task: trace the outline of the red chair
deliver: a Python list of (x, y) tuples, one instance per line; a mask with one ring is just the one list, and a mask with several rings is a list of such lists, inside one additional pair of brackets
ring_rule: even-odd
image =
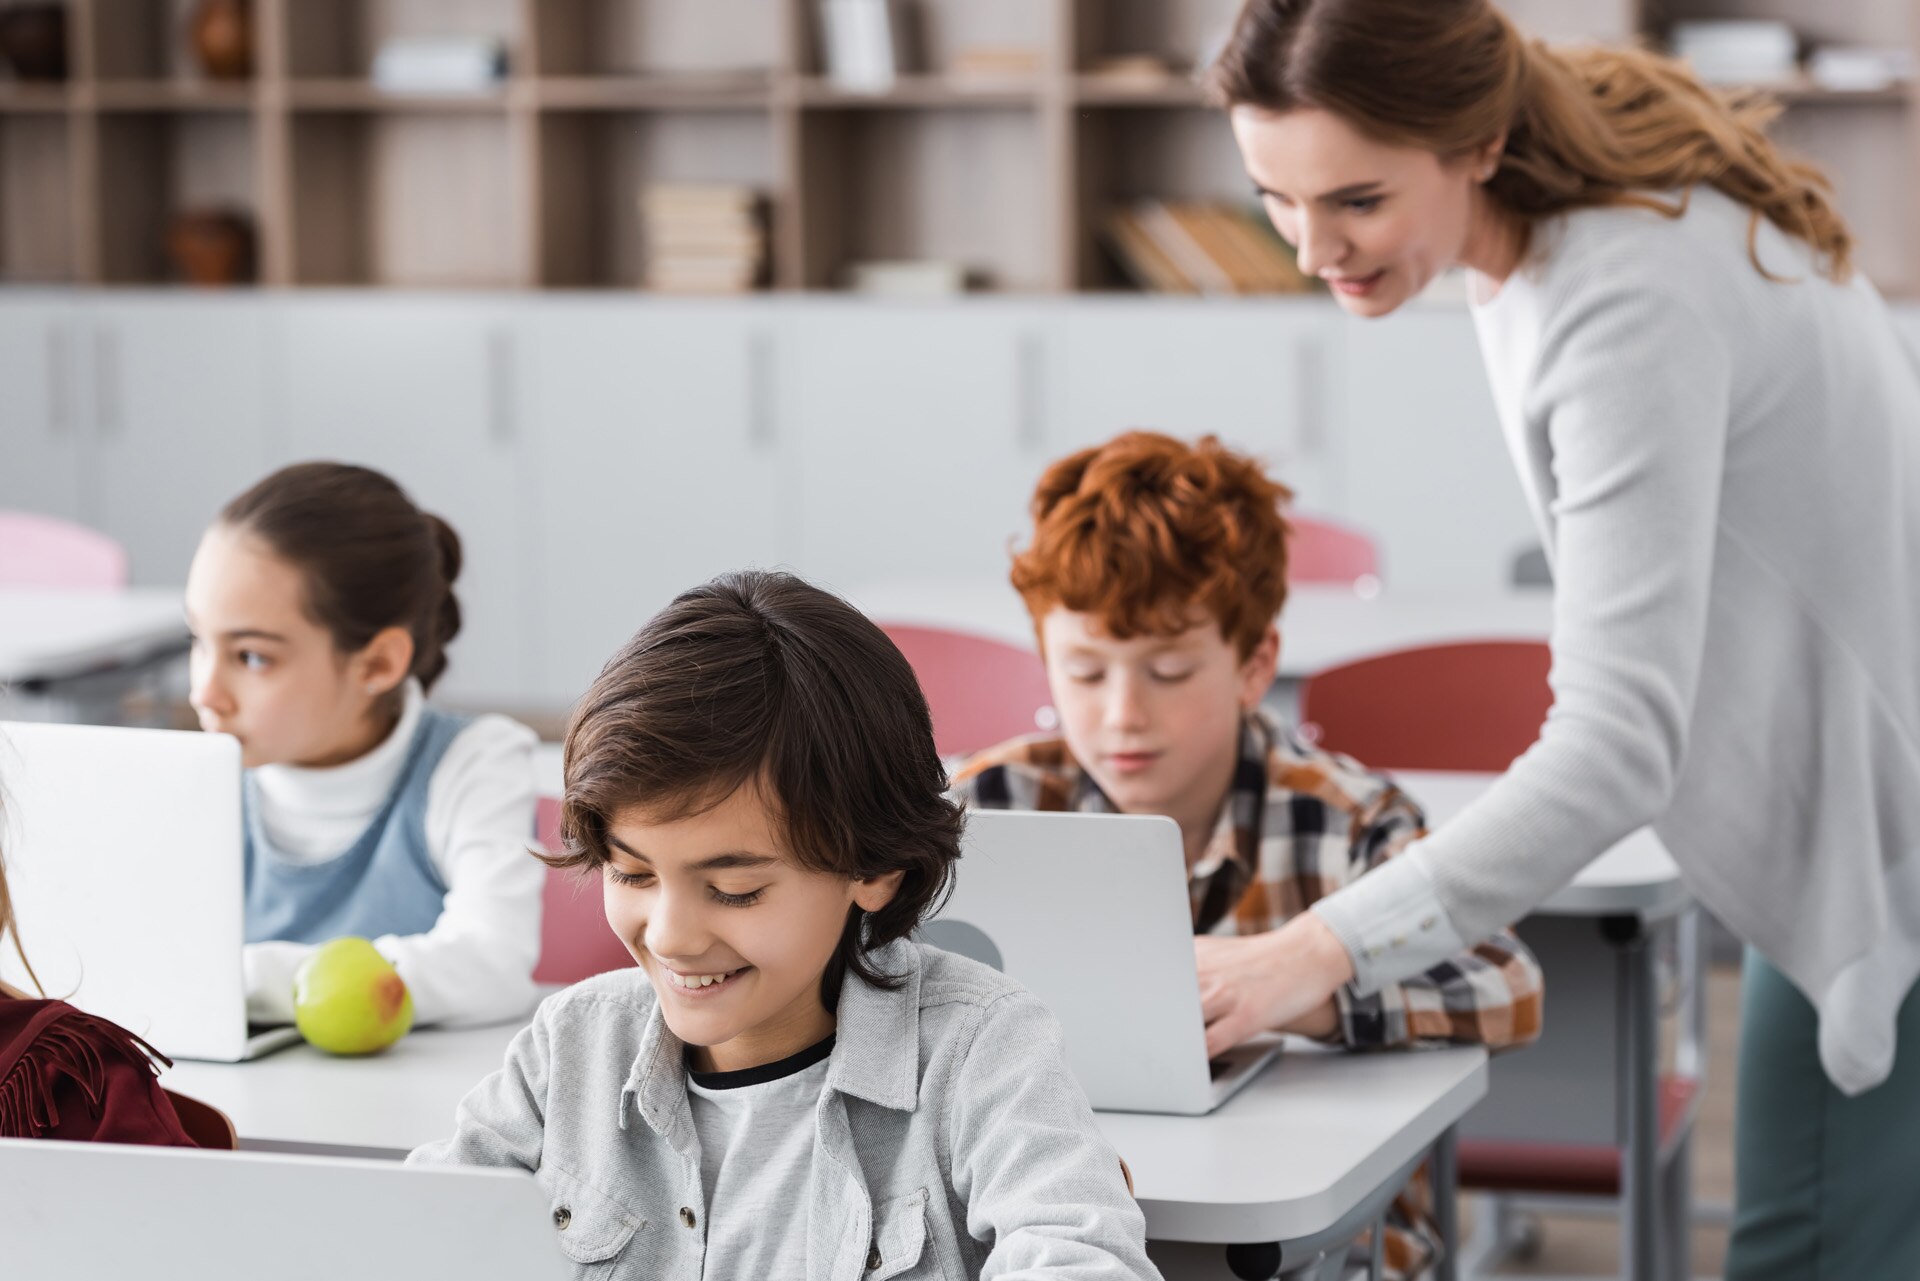
[(931, 710), (937, 751), (944, 759), (973, 753), (1014, 737), (1052, 728), (1057, 724), (1043, 663), (1037, 652), (974, 634), (935, 627), (881, 623), (881, 627), (912, 665)]
[[(543, 890), (542, 941), (541, 954), (532, 977), (540, 984), (571, 984), (604, 972), (634, 965), (636, 961), (612, 931), (605, 918), (597, 879), (574, 870), (549, 869)], [(537, 803), (537, 839), (543, 848), (554, 853), (560, 849), (560, 804), (557, 798), (541, 797)]]
[(1379, 588), (1379, 556), (1372, 537), (1354, 528), (1325, 520), (1289, 515), (1290, 536), (1287, 547), (1289, 584), (1329, 584), (1348, 585), (1371, 593)]
[[(1320, 672), (1304, 683), (1300, 718), (1322, 747), (1351, 755), (1374, 769), (1502, 772), (1536, 741), (1554, 699), (1547, 680), (1552, 653), (1544, 643), (1503, 641), (1434, 645), (1384, 654)], [(1458, 1177), (1461, 1188), (1497, 1194), (1620, 1196), (1621, 1152), (1613, 1146), (1464, 1139), (1458, 1143)], [(1665, 1074), (1659, 1079), (1659, 1136), (1665, 1151), (1689, 1118), (1702, 1082), (1688, 1075)]]
[(0, 511), (0, 586), (121, 589), (128, 583), (128, 557), (117, 541), (86, 527), (53, 517), (19, 511)]
[(1380, 769), (1502, 772), (1536, 740), (1553, 698), (1547, 680), (1552, 655), (1545, 643), (1500, 641), (1436, 645), (1386, 653), (1316, 673), (1303, 684), (1300, 720), (1317, 731), (1319, 745)]

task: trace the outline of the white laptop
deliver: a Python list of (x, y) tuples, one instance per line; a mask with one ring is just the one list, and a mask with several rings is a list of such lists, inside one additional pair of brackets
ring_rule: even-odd
[(415, 1281), (445, 1277), (560, 1281), (573, 1271), (556, 1241), (554, 1210), (532, 1175), (523, 1171), (405, 1166), (395, 1162), (16, 1139), (0, 1142), (0, 1237), (6, 1277), (68, 1281), (258, 1281)]
[(922, 941), (980, 960), (1016, 978), (1052, 1010), (1062, 1026), (1069, 1061), (1096, 1110), (1198, 1115), (1210, 1112), (1248, 1083), (1279, 1052), (1279, 1037), (1262, 1037), (1209, 1062), (1205, 1047), (1183, 846), (1177, 824), (1169, 818), (1057, 813), (970, 811), (952, 895), (940, 912), (917, 932)]
[[(169, 1057), (235, 1062), (299, 1041), (296, 1028), (249, 1029), (241, 958), (245, 932), (240, 745), (231, 737), (204, 733), (8, 722), (0, 724), (0, 855), (4, 860), (20, 940), (45, 992), (126, 1027)], [(27, 975), (10, 945), (0, 948), (0, 978), (32, 994)]]

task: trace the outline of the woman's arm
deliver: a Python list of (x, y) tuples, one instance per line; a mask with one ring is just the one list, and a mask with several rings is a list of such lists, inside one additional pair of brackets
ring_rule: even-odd
[(1338, 939), (1363, 993), (1424, 969), (1419, 924), (1440, 915), (1454, 938), (1479, 940), (1538, 905), (1616, 841), (1665, 812), (1680, 775), (1703, 651), (1731, 397), (1731, 357), (1720, 334), (1689, 303), (1687, 265), (1615, 256), (1589, 264), (1546, 323), (1526, 413), (1529, 422), (1543, 423), (1555, 494), (1551, 502), (1556, 579), (1552, 674), (1555, 704), (1540, 738), (1478, 802), (1388, 866), (1315, 906), (1312, 916)]

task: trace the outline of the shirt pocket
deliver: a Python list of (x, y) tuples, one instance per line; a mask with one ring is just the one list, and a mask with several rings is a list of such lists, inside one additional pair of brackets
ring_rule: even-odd
[(610, 1272), (633, 1237), (646, 1226), (646, 1222), (617, 1201), (569, 1173), (549, 1163), (542, 1167), (539, 1175), (549, 1194), (551, 1220), (561, 1252), (578, 1265), (610, 1265), (605, 1269), (583, 1269), (584, 1276)]
[(927, 1191), (923, 1188), (877, 1204), (874, 1209), (874, 1234), (866, 1262), (866, 1281), (887, 1281), (910, 1274), (914, 1278), (936, 1278), (943, 1275), (938, 1265), (938, 1253), (927, 1246)]

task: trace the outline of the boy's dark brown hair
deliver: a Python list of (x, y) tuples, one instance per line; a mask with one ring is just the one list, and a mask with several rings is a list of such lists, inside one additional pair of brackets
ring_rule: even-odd
[(775, 809), (791, 855), (808, 869), (860, 880), (903, 870), (899, 891), (873, 914), (851, 908), (838, 951), (822, 980), (822, 999), (831, 1010), (846, 971), (882, 988), (899, 981), (873, 968), (868, 952), (907, 936), (942, 897), (958, 852), (964, 812), (946, 796), (946, 773), (935, 749), (929, 709), (909, 663), (878, 626), (844, 601), (787, 573), (749, 571), (725, 575), (679, 596), (613, 656), (574, 710), (564, 747), (563, 854), (545, 860), (557, 867), (601, 867), (609, 861), (608, 830), (620, 812), (636, 808), (663, 822), (704, 813), (743, 785), (758, 782)]

